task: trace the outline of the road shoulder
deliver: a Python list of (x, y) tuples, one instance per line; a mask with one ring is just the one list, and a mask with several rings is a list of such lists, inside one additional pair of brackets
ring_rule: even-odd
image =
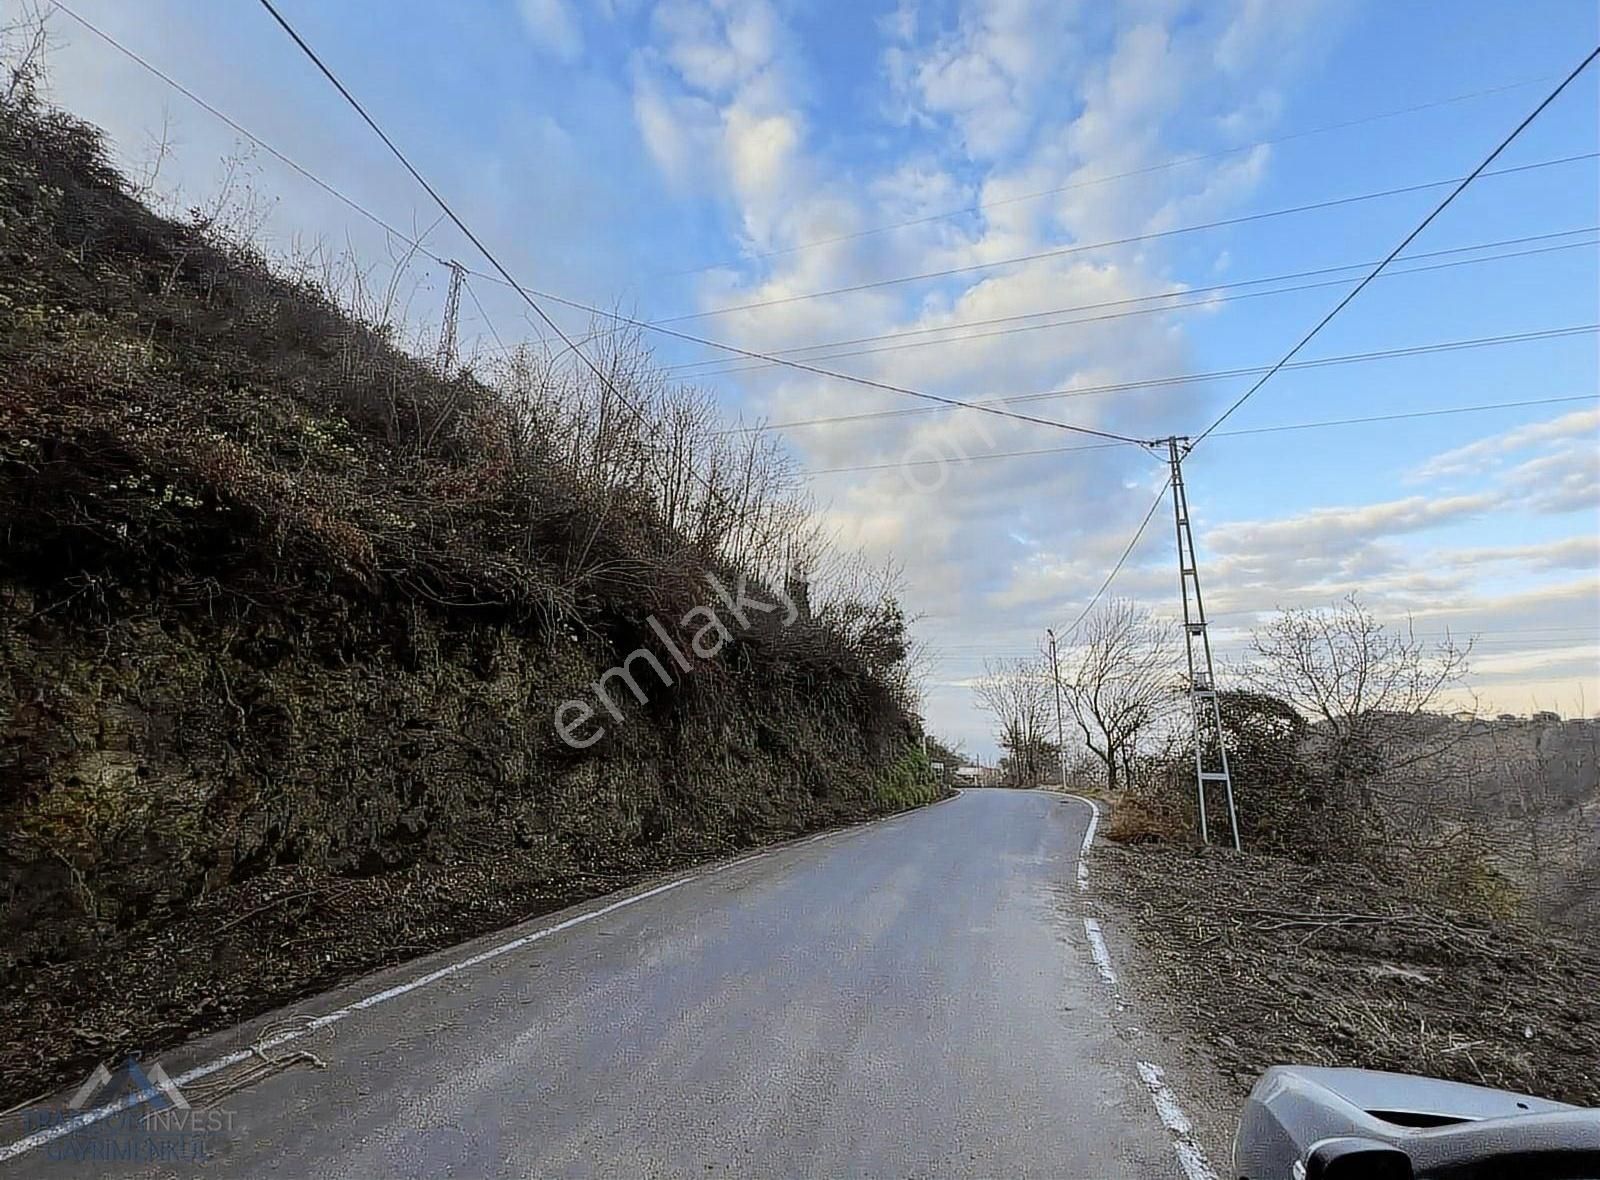
[(1070, 889), (1062, 888), (1083, 927), (1085, 943), (1110, 997), (1107, 1014), (1116, 1039), (1124, 1045), (1148, 1092), (1151, 1104), (1167, 1129), (1178, 1164), (1189, 1180), (1208, 1180), (1225, 1175), (1231, 1149), (1234, 1112), (1213, 1062), (1165, 1013), (1158, 984), (1143, 963), (1131, 934), (1130, 914), (1106, 886), (1105, 844), (1099, 835), (1107, 808), (1106, 802), (1071, 793), (1048, 793), (1093, 811)]
[(1344, 863), (1310, 864), (1221, 849), (1105, 845), (1096, 850), (1094, 899), (1129, 1005), (1125, 1018), (1143, 1042), (1169, 1057), (1195, 1107), (1195, 1121), (1216, 1143), (1256, 1079), (1269, 1065), (1285, 1063), (1348, 1066), (1424, 1074), (1588, 1105), (1600, 1103), (1600, 1001), (1592, 987), (1600, 972), (1600, 951), (1558, 933), (1406, 899), (1368, 869)]

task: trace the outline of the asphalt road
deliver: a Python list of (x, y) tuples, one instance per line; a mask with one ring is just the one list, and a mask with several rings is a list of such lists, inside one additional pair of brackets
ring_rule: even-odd
[[(1094, 969), (1078, 910), (1075, 863), (1089, 814), (1086, 805), (1042, 794), (982, 790), (897, 818), (790, 845), (621, 898), (604, 899), (394, 970), (297, 1007), (300, 1013), (336, 1015), (332, 1022), (272, 1051), (311, 1050), (326, 1067), (297, 1064), (216, 1101), (210, 1127), (190, 1122), (171, 1149), (114, 1146), (135, 1132), (110, 1119), (0, 1164), (0, 1176), (457, 1177), (845, 1176), (1114, 1178), (1179, 1176), (1170, 1138), (1106, 1016), (1114, 1001)], [(162, 1059), (173, 1078), (258, 1036), (260, 1022)], [(349, 1006), (520, 938), (527, 943), (365, 1007)], [(180, 1156), (200, 1145), (216, 1154), (203, 1165), (148, 1158), (167, 1149)]]

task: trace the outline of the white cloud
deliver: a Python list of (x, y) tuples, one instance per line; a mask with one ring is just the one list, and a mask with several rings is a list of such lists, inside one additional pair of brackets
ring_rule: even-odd
[(583, 53), (584, 41), (581, 23), (569, 0), (518, 0), (518, 9), (525, 25), (537, 45), (560, 60), (567, 62), (576, 61)]
[[(658, 167), (679, 187), (699, 186), (727, 200), (738, 209), (746, 240), (756, 251), (771, 249), (786, 220), (795, 217), (794, 196), (816, 188), (810, 175), (799, 168), (806, 127), (802, 111), (792, 97), (793, 83), (781, 58), (790, 37), (772, 4), (765, 0), (660, 0), (651, 12), (652, 42), (634, 57), (635, 115), (642, 135)], [(719, 280), (713, 274), (707, 282), (713, 289)]]
[(913, 0), (900, 0), (894, 10), (880, 18), (879, 27), (886, 39), (896, 42), (911, 43), (915, 40), (918, 24), (918, 15), (917, 8)]
[[(893, 93), (863, 94), (854, 135), (883, 134), (868, 149), (835, 157), (837, 94), (820, 101), (810, 55), (786, 22), (789, 6), (764, 0), (629, 0), (629, 27), (648, 30), (622, 81), (644, 152), (680, 193), (706, 199), (748, 258), (698, 279), (699, 308), (795, 295), (901, 274), (958, 267), (1223, 215), (1243, 207), (1276, 163), (1265, 149), (1142, 174), (1137, 183), (1099, 183), (1107, 173), (1144, 171), (1168, 159), (1270, 132), (1275, 90), (1306, 52), (1305, 22), (1266, 3), (1096, 5), (1045, 0), (959, 0), (947, 25), (928, 8), (904, 3), (878, 26)], [(1133, 447), (970, 464), (954, 461), (919, 492), (895, 469), (818, 480), (818, 517), (844, 539), (905, 563), (910, 611), (930, 614), (918, 632), (949, 651), (930, 706), (935, 727), (978, 743), (988, 724), (970, 710), (971, 645), (1028, 648), (1044, 625), (1064, 623), (1102, 580), (1149, 502), (1162, 470)], [(1391, 612), (1420, 611), (1448, 597), (1499, 622), (1540, 617), (1539, 607), (1487, 599), (1481, 574), (1491, 568), (1500, 590), (1560, 570), (1592, 570), (1594, 547), (1562, 542), (1441, 547), (1430, 535), (1509, 504), (1563, 511), (1596, 494), (1595, 465), (1580, 452), (1595, 423), (1524, 431), (1471, 454), (1436, 458), (1438, 480), (1494, 470), (1496, 482), (1429, 498), (1374, 491), (1380, 503), (1223, 524), (1203, 534), (1209, 603), (1220, 611), (1323, 602), (1358, 587)], [(695, 330), (762, 350), (1128, 298), (1173, 285), (1168, 254), (1153, 245), (981, 270), (937, 282), (876, 289), (707, 320)], [(878, 379), (967, 399), (1130, 380), (1191, 369), (1187, 327), (1165, 316), (1142, 316), (849, 358), (836, 365)], [(814, 468), (896, 460), (903, 455), (1037, 449), (1086, 441), (1042, 427), (959, 411), (820, 427), (791, 434), (798, 457)], [(720, 383), (752, 415), (798, 418), (909, 406), (903, 399), (774, 369)], [(1198, 385), (1035, 403), (1029, 413), (1133, 433), (1209, 407)], [(576, 61), (613, 13), (562, 0), (518, 0), (522, 24), (548, 53)], [(1158, 519), (1115, 588), (1171, 608), (1170, 520)], [(371, 203), (391, 213), (396, 189), (384, 168), (353, 168), (344, 142), (306, 155)], [(290, 146), (327, 132), (303, 110), (276, 111), (267, 93), (245, 119)], [(885, 222), (912, 221), (984, 201), (983, 212), (852, 237)], [(533, 135), (522, 168), (568, 134), (554, 125)], [(902, 125), (871, 125), (891, 99), (901, 107)], [(514, 169), (494, 183), (524, 189)]]
[(1214, 526), (1207, 535), (1207, 546), (1211, 551), (1231, 557), (1274, 555), (1326, 559), (1353, 551), (1381, 537), (1418, 531), (1476, 516), (1496, 505), (1497, 498), (1487, 493), (1443, 498), (1415, 497), (1360, 506), (1320, 508), (1292, 517), (1263, 521), (1243, 521)]
[(948, 121), (956, 128), (966, 153), (975, 158), (993, 158), (1015, 146), (1032, 121), (1035, 93), (1072, 41), (1064, 34), (1074, 6), (1050, 0), (966, 0), (959, 9), (958, 28), (921, 53), (905, 48), (916, 26), (903, 14), (890, 24), (895, 43), (886, 52), (885, 64), (905, 111)]
[(1559, 513), (1586, 510), (1592, 512), (1600, 505), (1600, 450), (1595, 447), (1596, 440), (1591, 438), (1546, 454), (1527, 459), (1505, 472), (1502, 482), (1509, 496), (1523, 499), (1529, 507), (1542, 512)]
[(1308, 51), (1313, 44), (1324, 43), (1335, 33), (1338, 18), (1336, 6), (1323, 0), (1298, 0), (1294, 3), (1283, 3), (1279, 0), (1240, 0), (1234, 5), (1230, 18), (1216, 41), (1212, 60), (1218, 68), (1233, 76), (1243, 76), (1257, 70), (1264, 61), (1291, 75), (1299, 72)]
[(1434, 559), (1442, 564), (1478, 569), (1489, 563), (1513, 563), (1537, 570), (1590, 569), (1600, 568), (1600, 532), (1530, 544), (1494, 546), (1449, 550), (1436, 554)]
[(1449, 484), (1461, 479), (1478, 485), (1489, 482), (1506, 505), (1554, 514), (1595, 509), (1600, 499), (1600, 409), (1573, 412), (1497, 433), (1438, 454), (1413, 469), (1406, 477), (1410, 482)]
[(653, 23), (662, 54), (688, 87), (712, 95), (725, 95), (750, 80), (772, 62), (777, 48), (780, 22), (767, 0), (663, 0), (654, 10)]
[(633, 95), (634, 114), (641, 137), (655, 165), (675, 188), (688, 190), (708, 182), (703, 162), (719, 150), (719, 115), (713, 104), (697, 96), (669, 90), (659, 85), (647, 73), (635, 83)]
[[(696, 310), (977, 263), (1224, 215), (1242, 208), (1278, 164), (1264, 149), (1141, 174), (1134, 184), (1102, 179), (1274, 132), (1284, 86), (1330, 36), (1321, 6), (1250, 0), (1103, 5), (1052, 0), (955, 0), (945, 25), (932, 7), (903, 2), (877, 24), (889, 80), (847, 120), (852, 150), (835, 157), (839, 95), (817, 96), (836, 77), (805, 72), (820, 61), (785, 23), (791, 6), (766, 0), (522, 0), (483, 25), (525, 34), (562, 60), (577, 60), (615, 17), (649, 33), (620, 80), (648, 160), (683, 194), (704, 199), (748, 258), (701, 278)], [(1588, 409), (1439, 454), (1415, 474), (1436, 497), (1372, 488), (1373, 503), (1282, 514), (1270, 506), (1201, 532), (1209, 604), (1236, 626), (1272, 604), (1318, 605), (1358, 588), (1386, 612), (1510, 634), (1595, 618), (1593, 589), (1538, 597), (1541, 581), (1595, 570), (1594, 537), (1544, 538), (1564, 523), (1549, 514), (1593, 507), (1600, 493), (1593, 442), (1600, 416)], [(1044, 625), (1064, 623), (1101, 581), (1144, 512), (1162, 470), (1132, 447), (949, 465), (920, 492), (895, 470), (818, 479), (819, 518), (850, 542), (900, 557), (909, 575), (908, 609), (930, 615), (918, 632), (948, 652), (930, 707), (937, 728), (979, 742), (987, 728), (963, 686), (984, 647), (1030, 649)], [(942, 281), (871, 290), (704, 321), (697, 331), (757, 348), (777, 348), (1130, 297), (1173, 285), (1169, 256), (1157, 244), (979, 271)], [(1146, 316), (841, 359), (840, 369), (966, 399), (1130, 380), (1192, 369), (1183, 321)], [(137, 19), (109, 0), (89, 13), (140, 49), (167, 46), (189, 82), (384, 215), (407, 225), (417, 204), (361, 129), (325, 119), (326, 94), (229, 77), (225, 54), (200, 52), (192, 19), (154, 0)], [(1036, 449), (1085, 441), (1044, 427), (941, 411), (792, 432), (796, 454), (814, 468), (898, 460), (902, 455)], [(548, 157), (584, 147), (583, 131), (524, 118), (525, 151), (493, 150), (505, 164), (465, 168), (496, 242), (551, 219), (517, 216), (528, 170), (561, 176), (562, 236), (598, 241), (581, 167), (549, 168)], [(80, 43), (64, 56), (59, 85), (126, 144), (138, 145), (168, 94), (109, 51)], [(750, 414), (792, 418), (909, 407), (908, 400), (774, 369), (719, 383)], [(1040, 416), (1131, 431), (1209, 409), (1199, 386), (1034, 403)], [(1115, 589), (1172, 609), (1171, 520), (1163, 509)], [(292, 176), (272, 176), (283, 230), (342, 231), (350, 215)], [(203, 189), (233, 137), (178, 104), (195, 187)], [(615, 272), (553, 275), (551, 289), (604, 293)], [(984, 201), (983, 212), (851, 238), (882, 223), (920, 219)], [(1510, 508), (1536, 518), (1539, 531), (1518, 537), (1489, 515)], [(1533, 684), (1542, 673), (1496, 673), (1499, 685)], [(639, 149), (599, 139), (594, 155)], [(1509, 664), (1522, 649), (1506, 640), (1495, 652)], [(1553, 650), (1535, 634), (1526, 651)], [(891, 104), (901, 121), (880, 125)]]
[[(1211, 87), (1213, 41), (1226, 19), (1145, 12), (1130, 19), (1109, 8), (1044, 0), (960, 0), (953, 27), (940, 31), (925, 11), (904, 6), (879, 25), (890, 92), (885, 102), (915, 134), (910, 151), (883, 157), (861, 176), (833, 168), (812, 140), (790, 31), (774, 19), (737, 44), (730, 30), (743, 0), (666, 0), (655, 9), (653, 43), (641, 56), (641, 79), (666, 95), (694, 95), (714, 104), (720, 119), (720, 142), (693, 159), (700, 175), (717, 176), (755, 260), (704, 276), (701, 307), (778, 300), (892, 274), (966, 267), (1075, 241), (1117, 236), (1239, 203), (1266, 172), (1265, 152), (1164, 174), (1139, 186), (1090, 185), (1048, 200), (1032, 195), (1114, 171), (1135, 170), (1178, 153), (1167, 132), (1191, 116), (1195, 88)], [(910, 610), (933, 615), (918, 630), (937, 648), (953, 635), (1025, 634), (1054, 622), (1092, 593), (1155, 492), (1148, 458), (1132, 448), (916, 470), (917, 487), (898, 469), (818, 480), (819, 519), (848, 542), (897, 555), (908, 570)], [(707, 334), (763, 350), (1137, 296), (1172, 285), (1156, 252), (1109, 251), (973, 272), (945, 282), (872, 289), (717, 317), (701, 326)], [(968, 399), (1138, 378), (1189, 368), (1185, 334), (1159, 317), (1134, 317), (1081, 328), (1055, 328), (947, 345), (860, 355), (836, 363), (866, 376)], [(816, 468), (1083, 442), (1035, 425), (956, 411), (822, 426), (789, 435), (801, 460)], [(740, 378), (747, 413), (783, 421), (905, 405), (853, 386), (766, 369)], [(1193, 404), (1194, 390), (1152, 389), (1108, 397), (1085, 397), (1031, 407), (1043, 417), (1131, 431)], [(966, 673), (941, 664), (933, 721), (958, 737), (976, 732), (966, 693), (947, 689)], [(1118, 586), (1167, 592), (1170, 572), (1137, 568), (1142, 550)], [(903, 219), (906, 227), (790, 253), (788, 248)], [(1097, 62), (1089, 58), (1087, 26), (1108, 23), (1111, 53)], [(971, 218), (921, 220), (978, 199), (988, 207)], [(1235, 99), (1211, 94), (1209, 105), (1224, 112)], [(756, 4), (764, 22), (778, 11)]]
[(726, 118), (726, 139), (730, 170), (737, 193), (748, 202), (755, 203), (770, 200), (783, 191), (790, 180), (795, 154), (800, 142), (800, 130), (795, 119), (787, 114), (759, 115), (737, 105), (728, 111)]
[(1582, 443), (1592, 450), (1600, 430), (1600, 410), (1591, 409), (1572, 412), (1491, 435), (1477, 441), (1443, 452), (1417, 467), (1409, 476), (1416, 481), (1436, 480), (1459, 475), (1480, 476), (1486, 465), (1502, 464), (1508, 456), (1544, 444)]

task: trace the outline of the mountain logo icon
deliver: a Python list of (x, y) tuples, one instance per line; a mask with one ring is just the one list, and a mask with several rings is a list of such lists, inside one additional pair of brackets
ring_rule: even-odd
[[(116, 1096), (133, 1099), (134, 1104), (147, 1103), (155, 1109), (190, 1109), (190, 1103), (159, 1062), (146, 1067), (130, 1056), (124, 1063), (121, 1071), (125, 1084)], [(81, 1110), (98, 1094), (113, 1084), (114, 1076), (105, 1064), (100, 1063), (68, 1102), (69, 1109)]]

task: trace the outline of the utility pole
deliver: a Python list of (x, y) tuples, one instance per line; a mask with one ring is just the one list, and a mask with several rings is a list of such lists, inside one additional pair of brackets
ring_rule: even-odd
[(1061, 788), (1065, 791), (1067, 784), (1067, 767), (1065, 753), (1061, 686), (1057, 653), (1057, 641), (1053, 628), (1047, 628), (1052, 676), (1054, 685), (1057, 726), (1058, 756)]
[(450, 274), (436, 359), (436, 365), (441, 376), (447, 378), (452, 374), (456, 361), (460, 300), (462, 287), (465, 280), (465, 267), (458, 261), (452, 260), (447, 263)]
[[(1220, 783), (1224, 789), (1234, 849), (1241, 847), (1236, 810), (1217, 693), (1212, 653), (1208, 634), (1181, 462), (1189, 440), (1175, 435), (1167, 440), (1174, 508), (1187, 663), (1197, 789), (1199, 827), (1202, 843), (1210, 843), (1207, 816), (1207, 785)], [(1213, 738), (1220, 765), (1208, 770), (1205, 738)], [(1199, 657), (1197, 661), (1196, 639), (1199, 643)]]

